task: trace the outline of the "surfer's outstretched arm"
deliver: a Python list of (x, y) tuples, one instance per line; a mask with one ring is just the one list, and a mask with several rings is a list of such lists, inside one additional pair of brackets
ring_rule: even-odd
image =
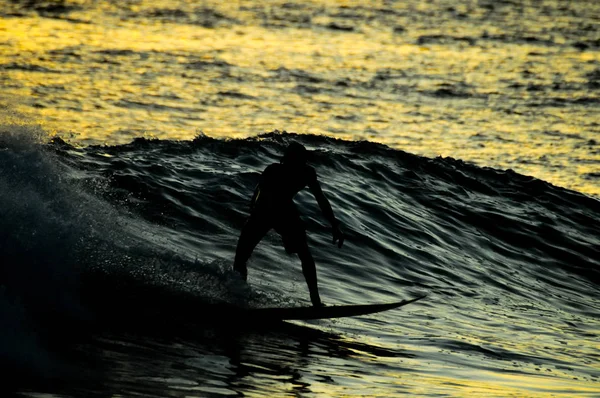
[(252, 197), (250, 201), (250, 208), (251, 212), (253, 210), (258, 199), (260, 195), (260, 184), (258, 184), (255, 188), (255, 190)]
[(317, 179), (315, 179), (309, 186), (309, 187), (315, 198), (324, 216), (330, 223), (332, 225), (333, 241), (334, 245), (337, 241), (338, 247), (342, 247), (344, 240), (344, 235), (340, 229), (340, 223), (335, 217), (331, 206), (328, 200), (325, 196)]

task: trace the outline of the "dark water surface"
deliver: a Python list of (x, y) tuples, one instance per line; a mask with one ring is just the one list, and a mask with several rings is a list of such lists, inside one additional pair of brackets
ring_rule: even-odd
[[(254, 139), (220, 140), (201, 136), (192, 141), (137, 140), (127, 145), (74, 147), (59, 140), (49, 145), (6, 139), (1, 150), (2, 268), (3, 365), (7, 374), (29, 375), (30, 380), (17, 386), (25, 391), (60, 393), (64, 396), (111, 396), (326, 395), (392, 396), (403, 392), (413, 395), (594, 395), (598, 390), (599, 277), (600, 205), (595, 199), (511, 172), (482, 168), (451, 159), (427, 159), (373, 143), (343, 141), (317, 136), (271, 133)], [(383, 302), (429, 293), (427, 298), (396, 311), (334, 321), (265, 325), (233, 320), (221, 305), (276, 306), (307, 305), (309, 301), (297, 258), (286, 255), (275, 233), (266, 237), (249, 263), (249, 285), (245, 285), (229, 271), (238, 233), (245, 219), (248, 199), (264, 166), (277, 160), (289, 141), (297, 140), (311, 149), (311, 161), (349, 237), (342, 250), (330, 244), (330, 232), (309, 193), (298, 196), (318, 267), (322, 299), (329, 304)], [(215, 310), (225, 322), (214, 322)]]

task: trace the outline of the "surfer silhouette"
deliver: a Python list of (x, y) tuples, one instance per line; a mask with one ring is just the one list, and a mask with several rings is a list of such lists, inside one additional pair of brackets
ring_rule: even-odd
[(308, 186), (315, 198), (324, 216), (330, 223), (332, 227), (333, 241), (341, 248), (344, 241), (344, 235), (341, 231), (339, 221), (335, 218), (330, 203), (324, 195), (317, 178), (315, 169), (307, 164), (308, 153), (304, 146), (293, 141), (287, 148), (280, 162), (269, 165), (262, 174), (251, 200), (251, 213), (241, 231), (237, 246), (233, 268), (246, 280), (247, 276), (247, 269), (246, 264), (256, 246), (271, 228), (281, 235), (285, 250), (289, 253), (297, 253), (301, 263), (304, 276), (309, 289), (310, 297), (313, 306), (322, 306), (318, 290), (316, 267), (308, 246), (305, 226), (300, 217), (293, 198), (298, 192)]

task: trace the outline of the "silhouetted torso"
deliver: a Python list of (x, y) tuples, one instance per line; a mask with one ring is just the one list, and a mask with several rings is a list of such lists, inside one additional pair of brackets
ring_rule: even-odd
[(254, 210), (260, 212), (264, 212), (272, 214), (287, 210), (293, 207), (293, 197), (302, 189), (315, 183), (317, 178), (315, 169), (307, 165), (296, 167), (284, 164), (272, 164), (266, 168), (261, 177), (259, 185), (259, 192), (254, 205)]

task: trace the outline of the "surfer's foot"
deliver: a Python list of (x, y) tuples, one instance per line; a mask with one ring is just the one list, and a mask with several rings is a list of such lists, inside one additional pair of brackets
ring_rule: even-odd
[(235, 266), (234, 264), (233, 270), (237, 272), (244, 281), (247, 281), (247, 268), (245, 267)]
[(313, 307), (323, 307), (324, 305), (321, 301), (321, 300), (317, 291), (317, 293), (313, 293), (311, 292), (310, 296)]

